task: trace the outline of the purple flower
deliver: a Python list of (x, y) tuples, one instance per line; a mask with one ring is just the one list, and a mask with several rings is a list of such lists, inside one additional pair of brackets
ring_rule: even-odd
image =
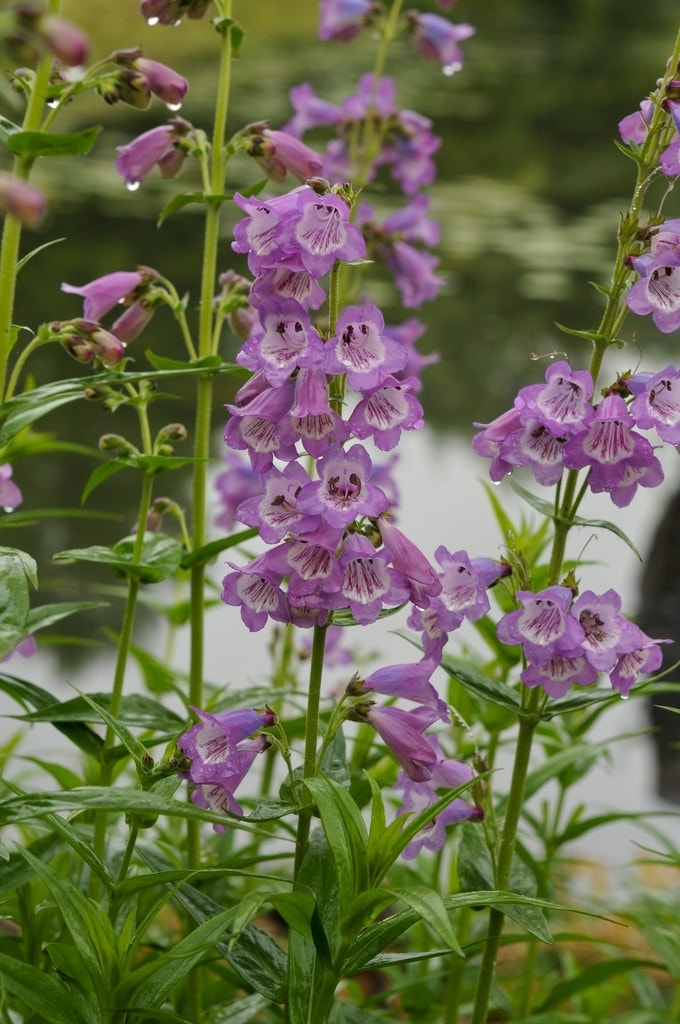
[(395, 607), (404, 603), (408, 598), (408, 589), (399, 573), (388, 567), (389, 556), (387, 552), (376, 551), (368, 539), (357, 534), (352, 534), (345, 540), (340, 562), (343, 574), (341, 589), (342, 596), (356, 621), (363, 625), (375, 622), (383, 607)]
[(278, 183), (283, 182), (288, 171), (303, 183), (309, 178), (321, 175), (323, 167), (321, 158), (294, 135), (282, 130), (273, 130), (266, 127), (256, 126), (248, 137), (248, 154), (254, 158), (269, 178)]
[(459, 43), (475, 33), (475, 28), (468, 24), (456, 25), (437, 15), (412, 11), (409, 15), (409, 29), (412, 41), (423, 58), (441, 62), (445, 75), (451, 75), (462, 68), (464, 60)]
[(406, 362), (403, 370), (395, 374), (399, 379), (415, 378), (418, 382), (413, 390), (420, 391), (422, 387), (421, 377), (422, 371), (425, 367), (439, 361), (441, 355), (437, 352), (433, 352), (423, 355), (416, 349), (416, 343), (425, 331), (425, 325), (416, 318), (410, 318), (397, 326), (386, 326), (383, 333), (391, 338), (403, 347), (406, 352)]
[(178, 25), (181, 18), (185, 13), (189, 18), (198, 19), (203, 17), (210, 5), (210, 0), (141, 0), (140, 4), (141, 12), (150, 25), (156, 24), (169, 25)]
[(501, 443), (500, 454), (503, 460), (510, 465), (529, 467), (537, 481), (544, 486), (551, 486), (557, 483), (564, 469), (563, 450), (567, 437), (554, 435), (543, 425), (534, 420), (528, 420), (521, 429), (514, 431)]
[(12, 480), (13, 471), (12, 466), (8, 463), (0, 465), (0, 507), (6, 512), (11, 512), (22, 503), (23, 497), (19, 488)]
[(358, 35), (370, 22), (376, 6), (373, 0), (321, 0), (320, 11), (320, 19), (318, 33), (322, 41), (332, 40), (346, 42)]
[(177, 745), (191, 762), (188, 774), (189, 781), (196, 783), (227, 782), (234, 770), (238, 769), (240, 761), (239, 744), (259, 730), (273, 724), (277, 718), (271, 710), (261, 711), (251, 708), (246, 708), (213, 714), (193, 708), (200, 721), (178, 738)]
[(436, 597), (441, 591), (441, 584), (434, 569), (427, 558), (413, 542), (386, 517), (382, 516), (375, 521), (384, 546), (391, 554), (393, 567), (403, 574), (410, 586), (410, 598), (417, 606), (426, 607), (430, 602), (430, 598)]
[(295, 400), (290, 412), (292, 429), (299, 436), (306, 451), (316, 459), (324, 454), (332, 444), (342, 443), (350, 438), (350, 429), (337, 412), (330, 407), (326, 374), (317, 366), (301, 367), (295, 378)]
[(34, 32), (51, 51), (61, 64), (71, 67), (80, 67), (87, 61), (89, 47), (88, 39), (76, 25), (54, 13), (42, 10), (37, 4), (25, 3), (17, 6), (17, 14), (20, 26)]
[(465, 618), (472, 622), (477, 621), (489, 611), (490, 605), (486, 589), (497, 582), (500, 577), (508, 574), (509, 566), (487, 558), (470, 559), (467, 553), (461, 550), (452, 554), (443, 546), (439, 546), (435, 552), (435, 558), (443, 570), (440, 576), (442, 590), (437, 605), (437, 620), (440, 627), (447, 632), (457, 629)]
[(631, 502), (638, 485), (655, 487), (663, 478), (661, 467), (649, 442), (633, 428), (634, 422), (623, 399), (615, 393), (610, 393), (601, 402), (589, 427), (572, 437), (564, 446), (563, 455), (565, 465), (573, 470), (590, 466), (588, 481), (591, 490), (596, 493), (607, 492), (618, 507), (624, 507)]
[(649, 373), (637, 373), (626, 382), (629, 389), (635, 396), (630, 408), (630, 412), (639, 428), (646, 429), (656, 428), (659, 437), (666, 442), (676, 445), (680, 444), (680, 372), (674, 366), (670, 365), (655, 374)]
[(32, 228), (39, 226), (45, 214), (46, 202), (44, 194), (35, 186), (7, 172), (0, 172), (0, 211), (15, 217), (23, 224)]
[[(37, 651), (37, 644), (33, 636), (29, 636), (18, 643), (0, 659), (0, 664), (10, 660), (15, 654), (21, 657), (26, 658), (32, 657)], [(3, 468), (4, 467), (0, 467), (0, 475)], [(0, 484), (0, 493), (2, 488)], [(0, 503), (2, 499), (0, 495)]]
[(312, 327), (308, 314), (294, 299), (277, 299), (262, 304), (259, 310), (263, 331), (257, 330), (245, 344), (237, 357), (237, 361), (252, 370), (262, 370), (267, 381), (274, 386), (280, 386), (298, 367), (307, 367), (321, 362), (325, 354), (323, 340)]
[(377, 449), (389, 452), (397, 446), (403, 429), (410, 430), (420, 429), (424, 423), (422, 405), (411, 392), (417, 388), (418, 382), (415, 377), (401, 381), (393, 376), (387, 376), (379, 386), (364, 393), (365, 397), (360, 401), (351, 414), (348, 423), (351, 431), (360, 441), (372, 436)]
[(140, 272), (130, 272), (120, 271), (108, 274), (94, 280), (83, 286), (75, 286), (65, 283), (61, 283), (61, 290), (68, 293), (78, 295), (84, 298), (83, 313), (85, 318), (92, 320), (98, 320), (117, 304), (124, 301), (141, 286), (146, 277)]
[(175, 118), (166, 124), (158, 126), (144, 133), (125, 146), (117, 147), (118, 155), (115, 162), (116, 169), (124, 177), (127, 189), (134, 190), (146, 179), (154, 166), (158, 166), (161, 176), (165, 178), (172, 178), (179, 172), (187, 152), (179, 143), (193, 128), (189, 123), (179, 118)]
[(257, 496), (247, 498), (238, 506), (237, 515), (239, 521), (249, 526), (258, 527), (261, 538), (268, 544), (275, 544), (282, 540), (288, 533), (297, 529), (308, 531), (318, 524), (318, 517), (311, 517), (301, 513), (297, 506), (297, 497), (302, 489), (309, 481), (309, 475), (299, 463), (293, 462), (287, 465), (282, 472), (273, 467), (264, 476), (262, 482), (264, 493), (260, 492)]
[(619, 655), (633, 650), (638, 646), (640, 638), (640, 629), (620, 614), (621, 598), (615, 590), (611, 589), (599, 597), (590, 591), (586, 591), (577, 599), (572, 608), (572, 613), (578, 620), (584, 631), (584, 638), (582, 652), (593, 667), (601, 671), (610, 671), (615, 664)]
[(299, 138), (312, 128), (338, 124), (342, 117), (341, 109), (336, 105), (318, 97), (310, 83), (303, 83), (294, 87), (290, 90), (289, 97), (295, 113), (292, 119), (284, 125), (283, 130)]
[(330, 193), (320, 196), (310, 188), (304, 187), (299, 196), (297, 204), (299, 215), (291, 226), (292, 230), (288, 243), (289, 247), (294, 245), (299, 254), (303, 267), (316, 277), (320, 277), (329, 272), (336, 260), (351, 262), (363, 258), (366, 250), (365, 242), (358, 228), (349, 221), (350, 209), (346, 202), (337, 195)]
[(260, 475), (250, 468), (236, 452), (226, 451), (223, 456), (228, 468), (215, 478), (215, 488), (219, 505), (219, 512), (215, 519), (215, 524), (230, 532), (237, 523), (237, 509), (246, 499), (262, 494), (262, 488), (260, 482)]
[(380, 515), (387, 508), (387, 500), (381, 489), (369, 483), (372, 467), (369, 455), (361, 445), (355, 445), (346, 452), (338, 446), (333, 446), (317, 461), (317, 469), (320, 479), (305, 486), (298, 497), (298, 509), (313, 515), (321, 515), (331, 527), (346, 527), (355, 521), (356, 517), (362, 515), (373, 517)]
[(188, 89), (188, 81), (171, 68), (159, 62), (142, 57), (138, 57), (132, 64), (145, 76), (151, 93), (156, 96), (172, 110), (178, 110), (181, 106)]
[[(429, 781), (415, 782), (405, 773), (400, 773), (393, 788), (402, 793), (402, 802), (400, 813), (409, 813), (417, 814), (427, 809), (439, 798), (436, 790), (441, 788), (454, 789), (471, 781), (474, 776), (472, 769), (464, 763), (442, 755), (436, 737), (427, 737), (438, 757)], [(405, 859), (413, 859), (423, 847), (434, 852), (440, 850), (445, 842), (447, 825), (466, 820), (479, 820), (484, 816), (481, 808), (472, 806), (460, 798), (456, 798), (443, 809), (405, 848), (402, 855)]]
[(417, 782), (429, 781), (432, 777), (438, 757), (430, 742), (421, 733), (438, 718), (437, 712), (423, 706), (407, 711), (391, 706), (385, 707), (372, 707), (364, 712), (363, 718), (373, 726), (399, 762), (410, 779)]
[(556, 655), (543, 665), (529, 665), (520, 675), (521, 680), (527, 687), (532, 688), (541, 685), (548, 695), (554, 698), (560, 698), (567, 693), (572, 684), (584, 686), (593, 684), (598, 679), (598, 670), (583, 656), (570, 657), (563, 655)]
[(569, 610), (573, 593), (566, 587), (552, 586), (538, 593), (518, 590), (516, 596), (523, 608), (505, 615), (497, 624), (497, 634), (501, 642), (512, 645), (521, 644), (528, 661), (537, 666), (545, 665), (558, 654), (574, 658), (583, 654), (584, 629)]
[(623, 698), (628, 697), (631, 688), (642, 675), (652, 673), (661, 667), (662, 661), (662, 653), (658, 644), (673, 642), (669, 640), (653, 640), (639, 630), (639, 643), (637, 647), (621, 655), (610, 674), (610, 679), (612, 687), (620, 692)]
[(438, 664), (436, 660), (427, 657), (414, 664), (400, 664), (379, 669), (369, 675), (363, 682), (359, 692), (364, 693), (376, 692), (388, 696), (405, 699), (434, 710), (442, 721), (448, 722), (450, 718), (447, 705), (440, 697), (430, 680)]
[(626, 303), (633, 312), (639, 315), (652, 314), (653, 321), (657, 328), (664, 333), (670, 333), (680, 328), (680, 250), (673, 253), (666, 249), (655, 260), (643, 262), (639, 259), (635, 263), (635, 269), (644, 274), (632, 286), (626, 296)]
[(618, 125), (620, 137), (624, 143), (634, 143), (641, 146), (645, 140), (650, 122), (654, 113), (655, 105), (653, 99), (646, 99), (641, 102), (639, 110), (623, 118)]
[(573, 371), (567, 361), (558, 361), (548, 367), (545, 376), (546, 383), (530, 385), (520, 389), (514, 405), (520, 410), (524, 421), (533, 420), (541, 424), (554, 435), (562, 437), (571, 436), (586, 427), (595, 414), (590, 401), (593, 394), (594, 384), (591, 374), (587, 371)]
[(227, 604), (240, 606), (242, 621), (251, 632), (256, 632), (262, 629), (269, 618), (275, 621), (284, 623), (288, 622), (290, 617), (285, 595), (280, 587), (281, 576), (275, 573), (267, 563), (266, 554), (256, 559), (244, 568), (232, 567), (235, 571), (225, 576), (222, 582), (222, 600)]
[(59, 340), (69, 353), (80, 362), (88, 363), (95, 357), (99, 358), (105, 367), (117, 366), (125, 354), (125, 346), (123, 342), (96, 322), (83, 318), (76, 318), (69, 321), (52, 323), (51, 329), (56, 340)]
[[(258, 372), (248, 383), (248, 399), (242, 406), (237, 404), (227, 406), (231, 416), (227, 423), (224, 436), (226, 444), (231, 448), (239, 450), (248, 450), (252, 467), (258, 473), (266, 472), (271, 466), (274, 455), (289, 463), (298, 457), (294, 439), (290, 432), (289, 413), (294, 397), (294, 385), (292, 380), (288, 380), (280, 387), (270, 387), (263, 375)], [(244, 399), (242, 388), (237, 397), (237, 401)]]
[(492, 481), (497, 482), (512, 471), (514, 464), (506, 458), (503, 446), (505, 441), (516, 431), (522, 430), (523, 426), (519, 410), (513, 408), (503, 413), (489, 424), (474, 423), (474, 427), (483, 428), (481, 432), (473, 437), (471, 444), (474, 451), (478, 454), (492, 459), (489, 474)]
[(384, 321), (382, 314), (374, 304), (368, 303), (361, 306), (349, 306), (338, 319), (336, 336), (327, 343), (330, 353), (325, 365), (327, 372), (334, 374), (345, 373), (350, 387), (359, 392), (372, 391), (380, 385), (384, 377), (403, 368), (407, 354), (395, 341), (383, 335)]

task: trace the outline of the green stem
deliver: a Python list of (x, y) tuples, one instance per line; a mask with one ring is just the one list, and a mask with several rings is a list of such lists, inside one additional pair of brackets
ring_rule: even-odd
[[(0, 399), (4, 399), (8, 362), (14, 342), (12, 331), (18, 260), (22, 226), (17, 218), (8, 213), (5, 218), (0, 249)], [(38, 65), (22, 125), (22, 131), (35, 131), (39, 129), (46, 101), (53, 62), (51, 53), (45, 56)], [(16, 156), (13, 162), (12, 173), (21, 180), (28, 180), (35, 158), (30, 156)], [(59, 14), (62, 0), (49, 0), (47, 7), (50, 13)]]
[[(327, 626), (314, 626), (313, 642), (310, 669), (308, 697), (306, 714), (304, 759), (303, 764), (303, 778), (313, 778), (317, 773), (317, 754), (321, 687)], [(296, 880), (307, 848), (312, 814), (311, 808), (305, 807), (299, 812), (294, 873), (294, 880)]]
[[(521, 813), (534, 733), (539, 720), (537, 713), (541, 694), (537, 688), (530, 692), (524, 713), (519, 721), (519, 731), (515, 754), (515, 758), (503, 829), (499, 849), (495, 883), (498, 890), (508, 890), (519, 821)], [(503, 911), (493, 908), (490, 913), (486, 939), (479, 972), (474, 1004), (470, 1024), (486, 1024), (491, 991), (504, 920)]]

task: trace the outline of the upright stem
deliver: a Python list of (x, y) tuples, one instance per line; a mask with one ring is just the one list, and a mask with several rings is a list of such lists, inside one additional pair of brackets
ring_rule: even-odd
[[(18, 218), (6, 213), (0, 248), (0, 400), (4, 400), (8, 361), (14, 342), (12, 329), (18, 260), (22, 226)], [(40, 62), (37, 68), (22, 126), (23, 131), (35, 131), (39, 129), (45, 106), (53, 61), (52, 53), (48, 53)], [(17, 157), (13, 161), (12, 174), (23, 180), (28, 180), (34, 161), (34, 157)], [(46, 7), (51, 13), (58, 14), (61, 7), (61, 0), (49, 0)]]
[[(314, 627), (305, 728), (305, 743), (303, 767), (303, 778), (313, 778), (318, 773), (317, 755), (319, 728), (320, 699), (327, 625)], [(312, 814), (311, 809), (305, 807), (299, 812), (295, 857), (294, 878), (296, 880), (307, 848)]]
[[(521, 813), (534, 733), (539, 720), (537, 713), (540, 699), (540, 689), (536, 688), (530, 692), (525, 711), (519, 721), (519, 730), (512, 777), (499, 849), (495, 885), (500, 890), (508, 890), (519, 821)], [(504, 920), (503, 911), (493, 908), (490, 912), (487, 934), (479, 973), (474, 1005), (470, 1024), (486, 1024), (488, 1007)]]
[[(206, 512), (207, 475), (210, 449), (213, 395), (213, 378), (210, 373), (198, 378), (194, 441), (194, 466), (192, 490), (192, 544), (195, 551), (205, 544), (207, 535)], [(212, 306), (215, 288), (220, 217), (220, 203), (216, 200), (206, 205), (199, 320), (198, 357), (204, 358), (213, 354), (213, 313)], [(210, 195), (216, 197), (223, 194), (225, 173), (225, 138), (230, 86), (232, 51), (231, 28), (220, 29), (220, 68), (213, 127), (210, 173)], [(190, 630), (189, 703), (198, 708), (203, 704), (205, 565), (197, 564), (191, 569), (190, 588)], [(190, 867), (198, 867), (200, 863), (200, 824), (190, 820), (187, 827), (187, 858)], [(230, 17), (232, 0), (224, 0), (221, 9), (224, 17)]]

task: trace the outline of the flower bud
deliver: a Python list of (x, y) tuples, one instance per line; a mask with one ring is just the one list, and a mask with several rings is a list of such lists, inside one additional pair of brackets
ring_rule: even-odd
[(188, 435), (188, 431), (184, 425), (180, 423), (171, 423), (162, 428), (157, 435), (157, 442), (164, 441), (182, 441), (186, 439)]
[(7, 172), (1, 172), (0, 177), (0, 210), (15, 217), (28, 227), (37, 227), (41, 222), (45, 214), (46, 201), (42, 192), (31, 184)]
[(102, 435), (99, 439), (98, 444), (99, 451), (115, 451), (122, 455), (127, 454), (136, 454), (137, 450), (128, 440), (121, 435), (110, 433)]

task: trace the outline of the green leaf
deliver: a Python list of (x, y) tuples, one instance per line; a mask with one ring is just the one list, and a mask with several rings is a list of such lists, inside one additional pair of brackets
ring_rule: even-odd
[(88, 694), (80, 693), (81, 698), (89, 704), (97, 714), (109, 727), (114, 733), (134, 760), (139, 772), (144, 771), (145, 764), (150, 763), (150, 755), (145, 746), (135, 737), (121, 720), (111, 715), (108, 710), (98, 703)]
[[(55, 705), (54, 697), (34, 684), (6, 674), (0, 674), (0, 688), (22, 706), (29, 705), (36, 709), (41, 710)], [(99, 761), (103, 745), (102, 739), (88, 726), (78, 723), (63, 723), (54, 722), (55, 728), (85, 753)]]
[(270, 894), (269, 901), (290, 928), (311, 939), (312, 935), (311, 923), (315, 907), (315, 899), (308, 894), (300, 892)]
[(365, 825), (358, 807), (347, 790), (327, 778), (317, 777), (304, 780), (304, 784), (312, 796), (318, 809), (328, 846), (335, 862), (340, 888), (338, 896), (341, 908), (348, 906), (354, 895), (368, 888), (367, 837)]
[(77, 1012), (71, 992), (67, 986), (55, 976), (0, 952), (0, 971), (3, 987), (15, 995), (43, 1019), (53, 1024), (86, 1024), (85, 1018)]
[(205, 564), (211, 561), (221, 552), (230, 548), (244, 543), (258, 535), (257, 528), (242, 530), (236, 534), (210, 542), (193, 551), (186, 553), (182, 559), (181, 568), (190, 568), (195, 565)]
[(44, 250), (67, 239), (63, 238), (57, 238), (44, 243), (25, 254), (17, 263), (17, 273), (19, 273), (28, 262)]
[(442, 661), (441, 666), (447, 674), (475, 693), (482, 698), (513, 712), (514, 715), (521, 716), (523, 712), (519, 696), (509, 685), (502, 684), (472, 667), (468, 663), (446, 654)]
[(628, 974), (632, 971), (641, 969), (665, 971), (666, 967), (663, 963), (646, 959), (627, 957), (614, 957), (602, 962), (580, 967), (575, 975), (555, 985), (547, 999), (537, 1008), (537, 1012), (544, 1012), (557, 1007), (562, 1003), (587, 990), (600, 985), (610, 978)]
[(192, 203), (198, 203), (205, 205), (217, 206), (224, 202), (229, 201), (233, 198), (233, 193), (222, 194), (218, 195), (207, 195), (203, 192), (197, 192), (193, 193), (183, 193), (174, 195), (172, 199), (165, 205), (158, 218), (156, 227), (160, 227), (167, 218), (172, 214)]
[(76, 155), (88, 153), (95, 141), (101, 129), (98, 125), (79, 131), (65, 134), (30, 131), (11, 132), (6, 141), (8, 147), (13, 154), (23, 157), (58, 156)]
[(441, 896), (435, 891), (424, 886), (410, 886), (391, 889), (395, 896), (417, 913), (426, 924), (430, 926), (449, 948), (462, 956), (464, 955), (448, 917), (447, 911)]
[(130, 464), (127, 460), (117, 459), (110, 459), (96, 466), (90, 475), (83, 488), (81, 495), (81, 504), (85, 504), (89, 497), (99, 485), (110, 477), (124, 469), (130, 468)]
[(32, 634), (48, 627), (75, 613), (109, 606), (107, 601), (77, 601), (75, 602), (57, 602), (52, 604), (39, 606), (30, 610), (26, 618), (26, 624), (28, 631)]
[(220, 356), (206, 356), (200, 359), (192, 360), (177, 360), (155, 354), (148, 348), (145, 353), (147, 359), (156, 370), (184, 370), (188, 367), (214, 372), (222, 370), (235, 370), (241, 373), (243, 368), (234, 364), (227, 364), (223, 362)]
[[(38, 587), (37, 566), (35, 561), (32, 556), (16, 548), (4, 547), (0, 547), (0, 580), (4, 579), (8, 572), (13, 571), (15, 567), (33, 586), (37, 591)], [(0, 607), (4, 606), (4, 600), (0, 600)]]
[(639, 560), (642, 561), (642, 557), (637, 548), (624, 532), (614, 523), (608, 521), (596, 519), (587, 519), (579, 517), (575, 517), (570, 521), (575, 525), (603, 529), (614, 534), (625, 543)]
[[(353, 616), (348, 608), (341, 608), (331, 612), (329, 619), (330, 624), (346, 627), (360, 625)], [(379, 614), (377, 619), (382, 619), (393, 616), (402, 610), (406, 606), (406, 602), (396, 607), (383, 608)]]
[(173, 576), (180, 566), (183, 549), (182, 544), (176, 539), (162, 533), (148, 532), (144, 538), (140, 562), (132, 562), (137, 539), (133, 536), (125, 538), (112, 547), (95, 545), (88, 548), (66, 550), (53, 555), (54, 559), (67, 562), (91, 562), (109, 565), (115, 571), (124, 576), (137, 578), (142, 583), (156, 583)]
[(3, 116), (0, 116), (0, 143), (7, 144), (10, 136), (21, 132), (22, 128)]

